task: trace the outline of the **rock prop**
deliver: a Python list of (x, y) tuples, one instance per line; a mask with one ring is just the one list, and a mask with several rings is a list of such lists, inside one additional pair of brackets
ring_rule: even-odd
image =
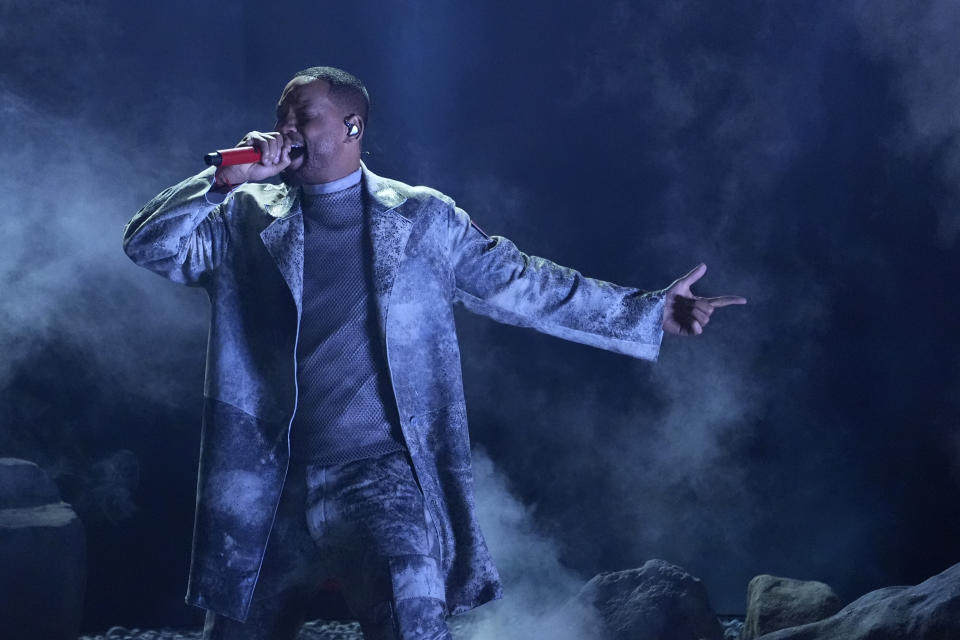
[(722, 640), (723, 632), (717, 616), (710, 606), (706, 590), (702, 582), (679, 567), (661, 560), (649, 560), (639, 569), (600, 573), (589, 581), (576, 596), (578, 600), (595, 608), (606, 627), (597, 639), (624, 640)]
[(823, 620), (759, 636), (758, 640), (946, 640), (960, 637), (960, 563), (915, 586), (899, 586), (883, 588), (869, 593), (848, 605), (832, 616)]
[(821, 582), (813, 581), (804, 581), (763, 574), (755, 577), (749, 583), (747, 593), (747, 609), (742, 640), (752, 640), (758, 636), (778, 630), (815, 622), (831, 616), (841, 609), (839, 598), (829, 586)]
[(42, 638), (46, 640), (76, 639), (80, 628), (86, 584), (86, 552), (83, 526), (70, 505), (61, 501), (57, 487), (42, 469), (32, 462), (11, 458), (0, 458), (0, 594), (0, 638)]

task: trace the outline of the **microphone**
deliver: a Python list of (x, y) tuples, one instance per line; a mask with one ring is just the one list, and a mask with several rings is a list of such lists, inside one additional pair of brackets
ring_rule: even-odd
[[(260, 151), (253, 147), (246, 146), (220, 150), (206, 154), (204, 158), (205, 163), (209, 166), (225, 167), (234, 165), (255, 163), (261, 161), (261, 155)], [(304, 151), (302, 143), (297, 143), (290, 149), (289, 156), (291, 160), (301, 155)]]
[(209, 166), (214, 166), (223, 167), (241, 164), (255, 163), (261, 161), (261, 155), (260, 151), (253, 147), (235, 147), (237, 148), (224, 149), (209, 153), (204, 156), (205, 163)]

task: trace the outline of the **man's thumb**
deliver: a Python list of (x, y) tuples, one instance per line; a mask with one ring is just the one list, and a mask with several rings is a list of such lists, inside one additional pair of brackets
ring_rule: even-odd
[(695, 267), (687, 274), (680, 279), (688, 286), (691, 285), (702, 277), (705, 273), (707, 269), (705, 263), (701, 263)]

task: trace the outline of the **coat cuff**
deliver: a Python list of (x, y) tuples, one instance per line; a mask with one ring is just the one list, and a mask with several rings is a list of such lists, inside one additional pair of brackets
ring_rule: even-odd
[(218, 192), (212, 190), (215, 180), (216, 167), (211, 165), (197, 176), (208, 180), (210, 185), (208, 189), (204, 194), (206, 201), (210, 204), (220, 204), (239, 187), (247, 183), (245, 182), (235, 185), (226, 193)]

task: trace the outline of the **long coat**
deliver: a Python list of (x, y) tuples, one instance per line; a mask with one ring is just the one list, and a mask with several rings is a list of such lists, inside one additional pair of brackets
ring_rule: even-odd
[[(550, 335), (639, 358), (656, 361), (662, 337), (663, 290), (648, 292), (582, 276), (580, 272), (522, 252), (506, 237), (485, 234), (453, 200), (438, 191), (377, 176), (362, 165), (362, 187), (367, 230), (371, 241), (377, 318), (403, 434), (419, 484), (439, 534), (448, 614), (456, 615), (502, 596), (502, 585), (475, 516), (470, 447), (453, 302), (500, 322), (531, 328)], [(242, 621), (246, 618), (288, 467), (290, 426), (297, 406), (296, 357), (303, 286), (303, 224), (299, 188), (268, 184), (243, 184), (218, 205), (205, 198), (215, 171), (212, 167), (161, 192), (136, 213), (124, 229), (123, 249), (134, 262), (175, 282), (205, 288), (211, 304), (194, 531), (186, 602)]]

